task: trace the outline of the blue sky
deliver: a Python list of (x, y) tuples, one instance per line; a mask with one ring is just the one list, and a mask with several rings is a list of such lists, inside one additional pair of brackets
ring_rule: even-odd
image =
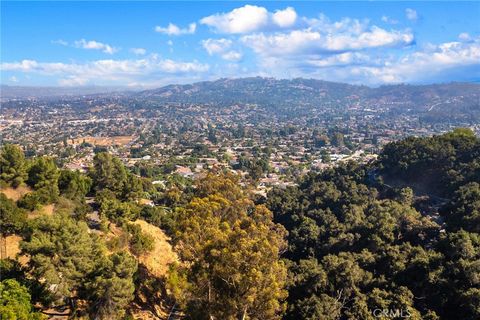
[(12, 85), (74, 86), (83, 85), (108, 85), (153, 87), (173, 83), (186, 83), (223, 77), (268, 76), (279, 78), (307, 77), (335, 81), (376, 85), (395, 83), (424, 83), (454, 81), (480, 81), (480, 2), (306, 2), (292, 1), (258, 2), (114, 2), (110, 1), (96, 2), (45, 2), (1, 1), (1, 83)]

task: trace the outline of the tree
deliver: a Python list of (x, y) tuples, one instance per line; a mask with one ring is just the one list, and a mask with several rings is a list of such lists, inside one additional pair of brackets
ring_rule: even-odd
[(141, 207), (137, 204), (133, 202), (122, 202), (116, 198), (114, 193), (108, 189), (104, 189), (104, 190), (97, 192), (96, 199), (95, 197), (96, 202), (99, 206), (99, 214), (103, 217), (110, 219), (111, 221), (120, 222), (123, 220), (134, 220), (140, 215)]
[(17, 187), (24, 182), (27, 178), (27, 168), (24, 153), (19, 146), (14, 145), (10, 144), (6, 144), (1, 148), (0, 155), (0, 179), (13, 187)]
[(70, 302), (76, 297), (78, 292), (82, 290), (85, 280), (89, 274), (98, 268), (99, 260), (103, 255), (103, 245), (95, 235), (89, 233), (86, 223), (73, 220), (66, 214), (56, 214), (52, 216), (43, 216), (34, 221), (30, 233), (25, 241), (21, 243), (22, 252), (30, 256), (29, 268), (36, 279), (43, 279), (43, 283), (47, 289), (54, 303)]
[(46, 157), (40, 157), (35, 159), (28, 172), (28, 185), (29, 185), (36, 190), (32, 193), (25, 195), (22, 201), (22, 206), (29, 209), (32, 209), (37, 206), (54, 202), (58, 199), (59, 192), (58, 183), (58, 179), (60, 174), (53, 159)]
[(132, 256), (125, 252), (111, 254), (111, 256), (104, 260), (104, 263), (98, 270), (92, 281), (87, 284), (87, 295), (90, 302), (90, 313), (93, 319), (120, 319), (124, 316), (126, 307), (134, 298), (133, 294), (135, 289), (133, 281), (133, 276), (137, 270), (137, 262)]
[(33, 188), (37, 190), (44, 187), (48, 187), (52, 186), (56, 190), (58, 195), (58, 184), (59, 172), (55, 163), (52, 158), (44, 157), (37, 157), (33, 162), (33, 163), (28, 171), (28, 179), (27, 183)]
[(176, 247), (184, 264), (173, 270), (170, 278), (175, 280), (172, 290), (177, 293), (177, 298), (181, 304), (185, 306), (190, 316), (201, 319), (279, 319), (284, 309), (283, 301), (287, 295), (283, 288), (286, 278), (286, 267), (279, 259), (280, 250), (285, 247), (284, 236), (284, 229), (273, 223), (271, 212), (263, 206), (254, 206), (252, 202), (244, 197), (232, 178), (217, 176), (210, 176), (200, 182), (199, 191), (204, 196), (207, 189), (209, 194), (202, 198), (194, 198), (186, 207), (179, 210), (175, 237)]
[[(412, 319), (435, 319), (436, 315), (444, 315), (446, 309), (443, 305), (453, 301), (453, 295), (446, 297), (444, 283), (451, 276), (442, 274), (444, 269), (442, 254), (432, 249), (432, 243), (436, 243), (440, 227), (411, 207), (412, 192), (408, 189), (401, 190), (399, 195), (393, 192), (391, 200), (369, 186), (367, 169), (357, 164), (345, 164), (316, 174), (311, 172), (298, 182), (298, 187), (275, 189), (268, 195), (267, 205), (274, 213), (275, 221), (281, 223), (288, 231), (289, 247), (283, 256), (291, 259), (287, 319), (375, 319), (373, 311), (377, 309), (405, 310)], [(459, 304), (451, 304), (453, 308)]]
[(472, 232), (480, 233), (480, 184), (476, 182), (471, 182), (459, 188), (454, 194), (451, 202), (444, 207), (441, 211), (446, 219), (448, 229), (454, 231), (462, 229)]
[(16, 203), (12, 200), (7, 198), (3, 193), (0, 193), (0, 229), (2, 235), (6, 235), (18, 232), (22, 229), (25, 224), (27, 216), (25, 211), (17, 207)]
[(46, 319), (46, 317), (41, 314), (34, 311), (31, 302), (31, 297), (26, 287), (23, 286), (14, 279), (6, 279), (0, 282), (0, 318), (3, 320), (37, 320)]
[(93, 161), (93, 167), (90, 173), (91, 178), (93, 179), (94, 185), (97, 191), (104, 189), (108, 189), (114, 192), (119, 197), (123, 196), (125, 187), (127, 183), (127, 172), (120, 160), (105, 152), (101, 152), (96, 154)]
[(78, 171), (62, 170), (59, 177), (58, 184), (59, 189), (62, 195), (67, 198), (73, 200), (83, 200), (85, 196), (89, 191), (92, 185), (92, 179)]
[(148, 253), (154, 249), (154, 239), (151, 235), (144, 233), (139, 225), (128, 223), (125, 228), (130, 234), (130, 248), (133, 254), (139, 256)]

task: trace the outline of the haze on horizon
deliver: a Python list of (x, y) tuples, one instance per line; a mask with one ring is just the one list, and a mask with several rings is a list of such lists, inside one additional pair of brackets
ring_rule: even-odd
[(401, 83), (432, 83), (458, 81), (476, 82), (480, 81), (480, 2), (436, 3), (428, 2), (239, 2), (179, 2), (175, 3), (153, 2), (39, 2), (1, 1), (1, 84), (13, 86), (84, 87), (89, 86), (130, 87), (158, 87), (170, 84), (181, 84), (223, 78), (235, 78), (256, 76), (280, 78), (311, 78), (373, 86)]

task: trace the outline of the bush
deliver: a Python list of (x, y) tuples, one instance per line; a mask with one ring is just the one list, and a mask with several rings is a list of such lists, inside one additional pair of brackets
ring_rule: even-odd
[(20, 199), (17, 201), (19, 207), (32, 211), (41, 208), (42, 204), (40, 197), (36, 192), (33, 192), (26, 194)]
[(142, 255), (152, 251), (154, 248), (154, 238), (151, 236), (142, 232), (140, 225), (131, 224), (127, 224), (126, 229), (130, 234), (130, 248), (132, 252), (136, 255)]
[(143, 206), (140, 215), (143, 219), (149, 223), (159, 227), (162, 225), (162, 218), (165, 214), (165, 212), (163, 208), (149, 206), (147, 205)]
[(27, 216), (26, 212), (22, 209), (18, 208), (14, 201), (8, 198), (2, 193), (0, 193), (0, 233), (5, 234), (9, 234), (19, 232), (23, 227), (26, 221)]

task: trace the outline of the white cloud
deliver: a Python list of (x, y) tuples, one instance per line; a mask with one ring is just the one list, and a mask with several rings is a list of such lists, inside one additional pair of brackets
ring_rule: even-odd
[(176, 61), (169, 59), (162, 59), (153, 54), (145, 58), (133, 60), (98, 60), (85, 63), (39, 62), (32, 60), (24, 60), (20, 62), (8, 62), (0, 64), (0, 70), (5, 71), (16, 71), (26, 73), (34, 73), (46, 76), (53, 76), (60, 78), (59, 85), (81, 85), (89, 83), (95, 83), (100, 80), (103, 83), (119, 83), (121, 84), (138, 81), (156, 80), (170, 77), (170, 80), (181, 77), (186, 75), (190, 76), (207, 72), (210, 66), (196, 61), (186, 62)]
[(366, 69), (373, 77), (377, 78), (377, 82), (390, 83), (407, 82), (411, 82), (434, 79), (439, 75), (450, 72), (462, 67), (480, 66), (480, 39), (472, 43), (450, 42), (438, 45), (434, 51), (418, 51), (407, 55), (396, 61), (388, 61), (382, 68), (376, 68)]
[(19, 81), (15, 76), (11, 76), (9, 79), (10, 82), (17, 83)]
[(393, 25), (398, 24), (398, 20), (396, 20), (384, 15), (384, 16), (381, 17), (381, 20), (386, 23), (391, 24)]
[(406, 16), (408, 20), (415, 21), (418, 19), (418, 15), (416, 10), (409, 8), (408, 7), (405, 11)]
[(214, 29), (217, 33), (238, 34), (243, 34), (266, 29), (273, 29), (293, 27), (297, 20), (297, 14), (294, 8), (288, 7), (282, 10), (278, 10), (273, 13), (268, 11), (266, 8), (253, 5), (245, 5), (245, 6), (238, 8), (226, 13), (219, 13), (202, 18), (199, 22)]
[(415, 40), (413, 34), (408, 31), (403, 32), (397, 31), (387, 31), (374, 25), (370, 30), (355, 34), (349, 32), (329, 33), (324, 33), (320, 31), (315, 31), (310, 28), (300, 30), (296, 30), (286, 33), (277, 33), (269, 35), (262, 33), (243, 36), (240, 41), (251, 48), (257, 53), (263, 55), (279, 56), (286, 55), (333, 53), (382, 47), (408, 46)]
[(235, 51), (231, 50), (233, 51), (229, 51), (221, 55), (222, 59), (230, 61), (237, 61), (241, 60), (243, 56), (240, 52)]
[(167, 43), (167, 45), (172, 46), (173, 46), (173, 41), (172, 40), (168, 40)]
[(480, 70), (480, 38), (470, 42), (449, 42), (398, 57), (390, 56), (375, 58), (363, 52), (348, 52), (322, 58), (317, 56), (307, 57), (301, 61), (284, 59), (275, 57), (266, 59), (264, 69), (271, 68), (272, 64), (282, 64), (290, 76), (306, 76), (344, 82), (367, 84), (403, 83), (440, 81), (451, 80), (449, 75), (466, 68), (473, 71), (468, 75), (475, 77), (480, 76), (476, 70)]
[(78, 48), (100, 50), (105, 53), (109, 54), (113, 54), (118, 51), (118, 49), (107, 44), (106, 44), (93, 40), (88, 41), (84, 39), (82, 39), (74, 42), (74, 46)]
[(232, 40), (221, 38), (223, 39), (212, 39), (202, 40), (201, 43), (202, 45), (208, 53), (210, 55), (221, 53), (225, 52), (232, 44)]
[(471, 40), (471, 38), (469, 34), (465, 32), (461, 33), (460, 33), (458, 37), (459, 39), (463, 41), (467, 41)]
[(169, 23), (167, 27), (156, 26), (154, 31), (172, 36), (176, 36), (186, 34), (194, 34), (196, 30), (196, 23), (193, 23), (189, 24), (188, 28), (181, 28), (176, 25), (172, 23)]
[(131, 50), (130, 51), (136, 55), (145, 55), (146, 53), (146, 49), (142, 48), (131, 48)]
[(243, 7), (237, 8), (227, 13), (220, 13), (202, 18), (200, 22), (213, 28), (218, 32), (225, 33), (248, 33), (259, 29), (267, 25), (268, 21), (268, 12), (265, 8), (252, 5), (246, 5)]
[(233, 40), (222, 38), (220, 39), (210, 39), (202, 40), (201, 43), (209, 55), (213, 55), (217, 54), (221, 56), (222, 59), (230, 61), (239, 61), (244, 56), (240, 52), (233, 50), (229, 50), (233, 44)]
[(289, 27), (295, 24), (297, 18), (297, 14), (293, 7), (287, 7), (286, 9), (282, 10), (278, 10), (273, 14), (272, 18), (274, 23), (280, 27)]
[(325, 14), (321, 14), (316, 18), (304, 18), (302, 19), (306, 25), (315, 30), (319, 31), (323, 33), (344, 33), (359, 34), (363, 32), (368, 29), (369, 25), (369, 20), (366, 19), (362, 20), (354, 19), (346, 17), (338, 21), (332, 22)]

